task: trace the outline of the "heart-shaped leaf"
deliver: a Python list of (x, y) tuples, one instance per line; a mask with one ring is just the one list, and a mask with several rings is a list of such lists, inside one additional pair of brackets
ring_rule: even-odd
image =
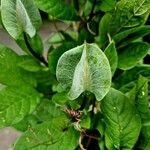
[(88, 44), (86, 43), (82, 45), (72, 49), (64, 53), (59, 59), (56, 71), (57, 78), (64, 88), (69, 90), (68, 94), (70, 99), (76, 99), (79, 95), (85, 91), (87, 91), (91, 92), (95, 94), (97, 100), (100, 100), (106, 95), (110, 88), (111, 82), (111, 71), (109, 63), (107, 58), (104, 53), (100, 50), (98, 46), (94, 44)]

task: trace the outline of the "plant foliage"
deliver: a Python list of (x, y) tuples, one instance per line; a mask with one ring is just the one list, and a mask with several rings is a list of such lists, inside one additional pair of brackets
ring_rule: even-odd
[[(8, 127), (10, 126), (22, 132), (21, 136), (12, 146), (14, 150), (98, 150), (150, 150), (150, 112), (149, 107), (150, 103), (149, 98), (150, 65), (149, 61), (150, 57), (150, 45), (149, 41), (150, 31), (150, 19), (149, 15), (150, 11), (150, 0), (72, 0), (68, 1), (62, 0), (0, 0), (0, 27), (10, 35), (22, 50), (22, 55), (18, 55), (14, 50), (10, 49), (8, 45), (0, 44), (0, 128)], [(48, 41), (48, 51), (45, 51), (45, 44), (39, 30), (49, 20), (56, 28), (56, 32), (50, 35)], [(56, 27), (57, 22), (63, 22), (67, 28), (62, 31), (59, 26)]]

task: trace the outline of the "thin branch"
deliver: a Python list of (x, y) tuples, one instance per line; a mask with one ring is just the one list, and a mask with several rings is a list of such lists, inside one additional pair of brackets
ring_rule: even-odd
[(83, 137), (81, 133), (79, 140), (79, 145), (81, 150), (87, 150), (83, 147), (82, 143), (82, 139)]

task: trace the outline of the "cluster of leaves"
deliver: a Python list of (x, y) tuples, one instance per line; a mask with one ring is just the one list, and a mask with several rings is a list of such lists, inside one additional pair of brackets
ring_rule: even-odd
[[(150, 116), (148, 91), (150, 75), (150, 66), (147, 62), (150, 52), (150, 46), (148, 42), (150, 31), (149, 21), (150, 5), (150, 0), (73, 0), (67, 3), (63, 0), (1, 0), (0, 21), (1, 28), (5, 29), (21, 48), (24, 52), (24, 55), (19, 55), (5, 45), (0, 44), (0, 128), (11, 126), (23, 132), (22, 136), (18, 139), (13, 148), (15, 150), (77, 150), (81, 149), (94, 150), (138, 150), (150, 150)], [(65, 31), (60, 30), (50, 36), (49, 41), (50, 46), (46, 59), (43, 55), (44, 51), (42, 40), (38, 33), (42, 23), (41, 12), (48, 14), (48, 19), (55, 21), (59, 20), (63, 21), (70, 27)]]

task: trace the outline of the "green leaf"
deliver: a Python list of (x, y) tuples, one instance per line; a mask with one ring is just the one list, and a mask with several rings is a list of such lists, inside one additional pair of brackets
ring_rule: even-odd
[(66, 4), (65, 3), (63, 0), (62, 1), (58, 0), (48, 0), (50, 1), (44, 0), (35, 0), (36, 4), (37, 4), (38, 8), (45, 12), (47, 12), (49, 15), (62, 20), (78, 20), (79, 18), (76, 13), (75, 9), (71, 6), (69, 6)]
[(142, 76), (140, 76), (137, 82), (136, 99), (135, 103), (136, 107), (139, 112), (139, 115), (140, 113), (142, 119), (150, 112), (149, 109), (148, 94), (148, 79)]
[(99, 6), (98, 6), (100, 10), (104, 11), (105, 12), (109, 11), (115, 8), (116, 2), (116, 0), (104, 0), (102, 1), (101, 1)]
[(62, 108), (61, 108), (56, 105), (52, 101), (45, 99), (44, 98), (36, 109), (34, 113), (34, 115), (38, 118), (40, 122), (48, 121), (54, 118), (62, 116), (66, 116)]
[(150, 7), (150, 1), (148, 0), (136, 0), (135, 3), (134, 10), (134, 14), (137, 16), (142, 15), (148, 11), (149, 11)]
[(72, 40), (72, 42), (77, 40), (78, 38), (78, 33), (74, 31), (66, 30), (68, 31), (63, 32), (65, 31), (60, 31), (53, 34), (52, 34), (48, 40), (49, 43), (52, 44), (56, 44), (64, 42), (66, 40), (68, 41), (66, 42), (71, 42)]
[(138, 141), (137, 145), (137, 149), (145, 150), (149, 150), (150, 148), (150, 126), (146, 126), (148, 127), (143, 127), (141, 131), (141, 134)]
[(6, 47), (5, 46), (0, 44), (0, 71), (1, 69), (0, 78), (0, 83), (4, 84), (5, 85), (18, 85), (27, 84), (32, 86), (36, 86), (36, 80), (33, 73), (27, 71), (18, 66), (18, 64), (22, 62), (22, 58), (10, 49)]
[(105, 139), (106, 145), (108, 149), (132, 149), (138, 138), (140, 132), (141, 126), (141, 122), (140, 118), (135, 109), (134, 105), (131, 105), (129, 99), (122, 93), (121, 92), (114, 89), (111, 89), (104, 99), (102, 101), (101, 106), (102, 112), (104, 116), (104, 121), (106, 125), (105, 135)]
[[(145, 12), (137, 16), (136, 13), (138, 13), (139, 10), (145, 5), (146, 1), (144, 0), (144, 4), (143, 2), (138, 3), (138, 1), (142, 1), (140, 0), (131, 1), (127, 0), (122, 0), (117, 3), (116, 8), (113, 14), (112, 20), (110, 22), (110, 31), (111, 35), (114, 35), (120, 31), (124, 29), (134, 27), (139, 26), (145, 23), (145, 22), (147, 18), (149, 13), (147, 9), (146, 10)], [(136, 3), (137, 5), (134, 4)]]
[(133, 81), (131, 82), (127, 84), (126, 84), (119, 89), (119, 91), (123, 92), (129, 99), (131, 104), (135, 105), (136, 94), (136, 90), (137, 86), (136, 88), (136, 83), (137, 82)]
[(6, 29), (13, 38), (18, 39), (22, 32), (26, 32), (30, 37), (33, 37), (35, 35), (36, 31), (37, 28), (38, 30), (41, 24), (41, 20), (40, 15), (37, 8), (36, 7), (34, 3), (34, 0), (26, 1), (28, 0), (1, 0), (1, 9), (2, 21)]
[(18, 62), (18, 66), (25, 70), (32, 72), (36, 72), (41, 70), (42, 68), (42, 67), (38, 61), (31, 56), (27, 55), (23, 55), (25, 56), (21, 56), (22, 60), (19, 64)]
[(63, 35), (62, 36), (61, 32), (57, 32), (52, 34), (51, 35), (48, 40), (49, 43), (51, 44), (55, 44), (62, 43), (65, 39)]
[(115, 45), (114, 41), (111, 41), (111, 42), (107, 47), (104, 52), (108, 59), (111, 67), (112, 76), (113, 76), (116, 70), (118, 63), (118, 57)]
[(150, 65), (146, 64), (141, 64), (143, 65), (138, 65), (135, 67), (129, 70), (124, 71), (119, 77), (114, 80), (115, 86), (115, 87), (119, 88), (123, 86), (128, 83), (129, 83), (138, 79), (140, 75), (141, 75), (150, 79)]
[(28, 37), (28, 42), (29, 40), (30, 45), (35, 52), (41, 55), (43, 54), (44, 47), (41, 37), (37, 34), (32, 38)]
[(113, 38), (116, 44), (119, 44), (126, 45), (130, 42), (138, 38), (140, 38), (146, 35), (150, 34), (150, 26), (146, 26), (147, 25), (143, 26), (137, 27), (130, 29), (126, 30), (115, 35)]
[(131, 69), (132, 68), (141, 60), (145, 57), (150, 49), (150, 48), (149, 44), (142, 42), (134, 42), (136, 43), (131, 43), (129, 46), (125, 47), (119, 51), (118, 58), (119, 58), (118, 61), (118, 68), (125, 70)]
[(89, 115), (84, 115), (81, 120), (80, 123), (81, 128), (90, 129), (91, 123), (90, 115), (88, 114)]
[(85, 3), (84, 8), (83, 12), (84, 10), (84, 15), (87, 16), (89, 15), (92, 9), (92, 4), (93, 6), (92, 2), (89, 1), (91, 0), (87, 0)]
[(64, 44), (60, 46), (55, 49), (54, 49), (49, 53), (48, 58), (49, 70), (50, 68), (51, 73), (56, 74), (56, 67), (59, 59), (62, 54), (68, 50), (78, 45), (76, 44), (78, 43), (70, 42), (64, 42), (66, 43), (62, 43)]
[(67, 97), (66, 93), (57, 93), (53, 95), (52, 100), (52, 101), (56, 103), (56, 104), (63, 105), (68, 101), (69, 101), (68, 97)]
[(14, 150), (24, 150), (29, 149), (38, 150), (36, 149), (44, 150), (48, 149), (49, 150), (72, 150), (76, 148), (78, 144), (79, 135), (77, 131), (71, 127), (68, 127), (68, 119), (67, 119), (63, 117), (58, 117), (56, 118), (55, 118), (50, 121), (45, 122), (39, 125), (34, 128), (29, 129), (27, 132), (25, 132), (17, 142), (14, 147)]
[(25, 118), (16, 124), (13, 124), (13, 127), (18, 130), (23, 132), (27, 131), (30, 127), (34, 127), (36, 124), (37, 126), (37, 124), (39, 121), (35, 115), (31, 114), (30, 115), (23, 117)]
[(109, 90), (111, 83), (111, 72), (109, 63), (107, 58), (104, 53), (100, 50), (98, 46), (94, 44), (88, 44), (86, 43), (82, 45), (74, 48), (64, 53), (60, 58), (58, 62), (56, 73), (57, 78), (59, 82), (60, 82), (64, 89), (69, 90), (69, 91), (68, 95), (71, 100), (75, 99), (80, 96), (80, 94), (84, 92), (84, 91), (88, 91), (94, 93), (96, 97), (97, 100), (99, 101), (106, 95)]
[(98, 35), (97, 40), (100, 45), (101, 48), (105, 43), (106, 45), (106, 43), (108, 39), (109, 28), (110, 20), (112, 17), (113, 16), (109, 13), (106, 13), (102, 18), (99, 25), (99, 37)]
[(18, 89), (18, 85), (17, 87), (8, 87), (0, 91), (0, 128), (2, 127), (9, 126), (13, 124), (15, 124), (23, 119), (26, 115), (31, 114), (38, 104), (39, 104), (41, 95), (38, 93), (32, 88), (25, 86), (20, 86)]

